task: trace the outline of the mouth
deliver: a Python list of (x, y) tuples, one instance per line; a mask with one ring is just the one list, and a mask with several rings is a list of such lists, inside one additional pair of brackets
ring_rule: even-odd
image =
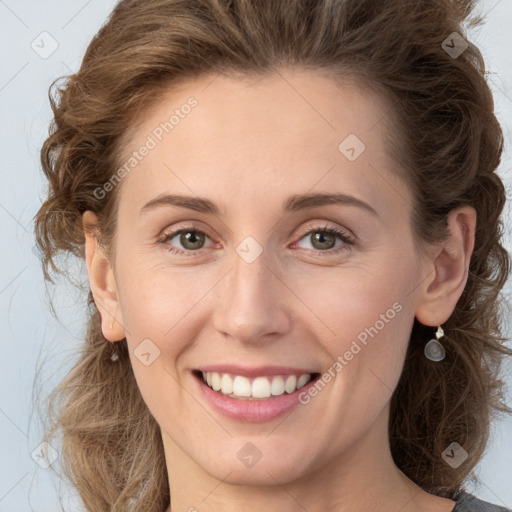
[(300, 404), (300, 396), (320, 378), (320, 373), (305, 370), (280, 367), (264, 367), (249, 369), (236, 366), (225, 365), (201, 368), (191, 371), (197, 384), (199, 396), (203, 397), (208, 407), (213, 411), (232, 420), (247, 423), (260, 423), (274, 420), (295, 408)]
[(251, 377), (224, 372), (194, 370), (193, 373), (199, 379), (211, 390), (227, 397), (234, 399), (253, 401), (271, 400), (286, 395), (290, 395), (295, 393), (304, 387), (309, 383), (314, 381), (321, 375), (318, 373), (308, 373), (298, 372), (289, 374), (275, 375), (262, 375)]

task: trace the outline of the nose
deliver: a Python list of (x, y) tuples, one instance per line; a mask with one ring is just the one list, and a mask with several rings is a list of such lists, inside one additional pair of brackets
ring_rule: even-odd
[(246, 344), (259, 344), (274, 340), (288, 332), (291, 326), (291, 315), (287, 308), (287, 302), (291, 294), (284, 283), (283, 277), (279, 276), (270, 268), (264, 251), (255, 261), (249, 263), (235, 253), (231, 270), (217, 287), (216, 303), (213, 315), (215, 329), (225, 336)]

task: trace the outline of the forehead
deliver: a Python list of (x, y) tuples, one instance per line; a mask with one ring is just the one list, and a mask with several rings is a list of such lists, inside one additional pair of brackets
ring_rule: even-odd
[(227, 202), (237, 197), (264, 194), (269, 199), (305, 192), (315, 187), (324, 191), (336, 187), (337, 191), (367, 196), (366, 201), (385, 202), (386, 193), (397, 196), (396, 187), (404, 187), (395, 176), (385, 176), (386, 181), (396, 181), (384, 191), (383, 175), (389, 173), (394, 164), (384, 148), (384, 122), (387, 106), (380, 97), (355, 82), (340, 85), (318, 73), (301, 70), (283, 70), (269, 76), (245, 79), (211, 75), (182, 83), (169, 89), (146, 114), (132, 133), (125, 152), (125, 163), (132, 152), (147, 147), (122, 182), (123, 196), (128, 196), (132, 206), (168, 190), (204, 196), (223, 195)]

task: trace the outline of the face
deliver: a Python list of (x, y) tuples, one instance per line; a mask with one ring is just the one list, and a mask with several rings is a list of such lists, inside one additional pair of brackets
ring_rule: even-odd
[[(252, 82), (212, 75), (174, 87), (144, 118), (126, 147), (126, 160), (138, 150), (137, 164), (123, 178), (118, 191), (120, 195), (114, 276), (119, 300), (117, 317), (124, 328), (136, 380), (146, 404), (160, 426), (167, 454), (228, 482), (251, 483), (295, 480), (386, 443), (389, 401), (399, 379), (415, 314), (418, 286), (425, 275), (410, 226), (412, 196), (385, 150), (382, 121), (386, 105), (363, 88), (353, 85), (339, 86), (329, 79), (306, 71), (290, 70)], [(165, 124), (178, 109), (171, 129)], [(210, 389), (203, 376), (218, 390)]]

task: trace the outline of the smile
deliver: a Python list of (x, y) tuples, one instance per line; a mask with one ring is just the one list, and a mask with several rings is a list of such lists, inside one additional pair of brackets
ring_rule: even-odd
[(260, 376), (252, 379), (239, 375), (234, 376), (226, 373), (212, 372), (201, 372), (203, 380), (210, 388), (232, 398), (261, 399), (269, 398), (272, 396), (280, 396), (286, 393), (291, 394), (305, 386), (312, 378), (312, 374), (304, 374), (283, 376), (279, 375), (266, 377), (267, 376)]
[(214, 366), (197, 369), (192, 372), (199, 388), (198, 390), (209, 408), (222, 415), (241, 422), (267, 422), (278, 418), (299, 405), (299, 394), (314, 384), (320, 378), (320, 373), (312, 372), (302, 369), (295, 369), (280, 367), (264, 367), (249, 369), (236, 366), (225, 365)]

